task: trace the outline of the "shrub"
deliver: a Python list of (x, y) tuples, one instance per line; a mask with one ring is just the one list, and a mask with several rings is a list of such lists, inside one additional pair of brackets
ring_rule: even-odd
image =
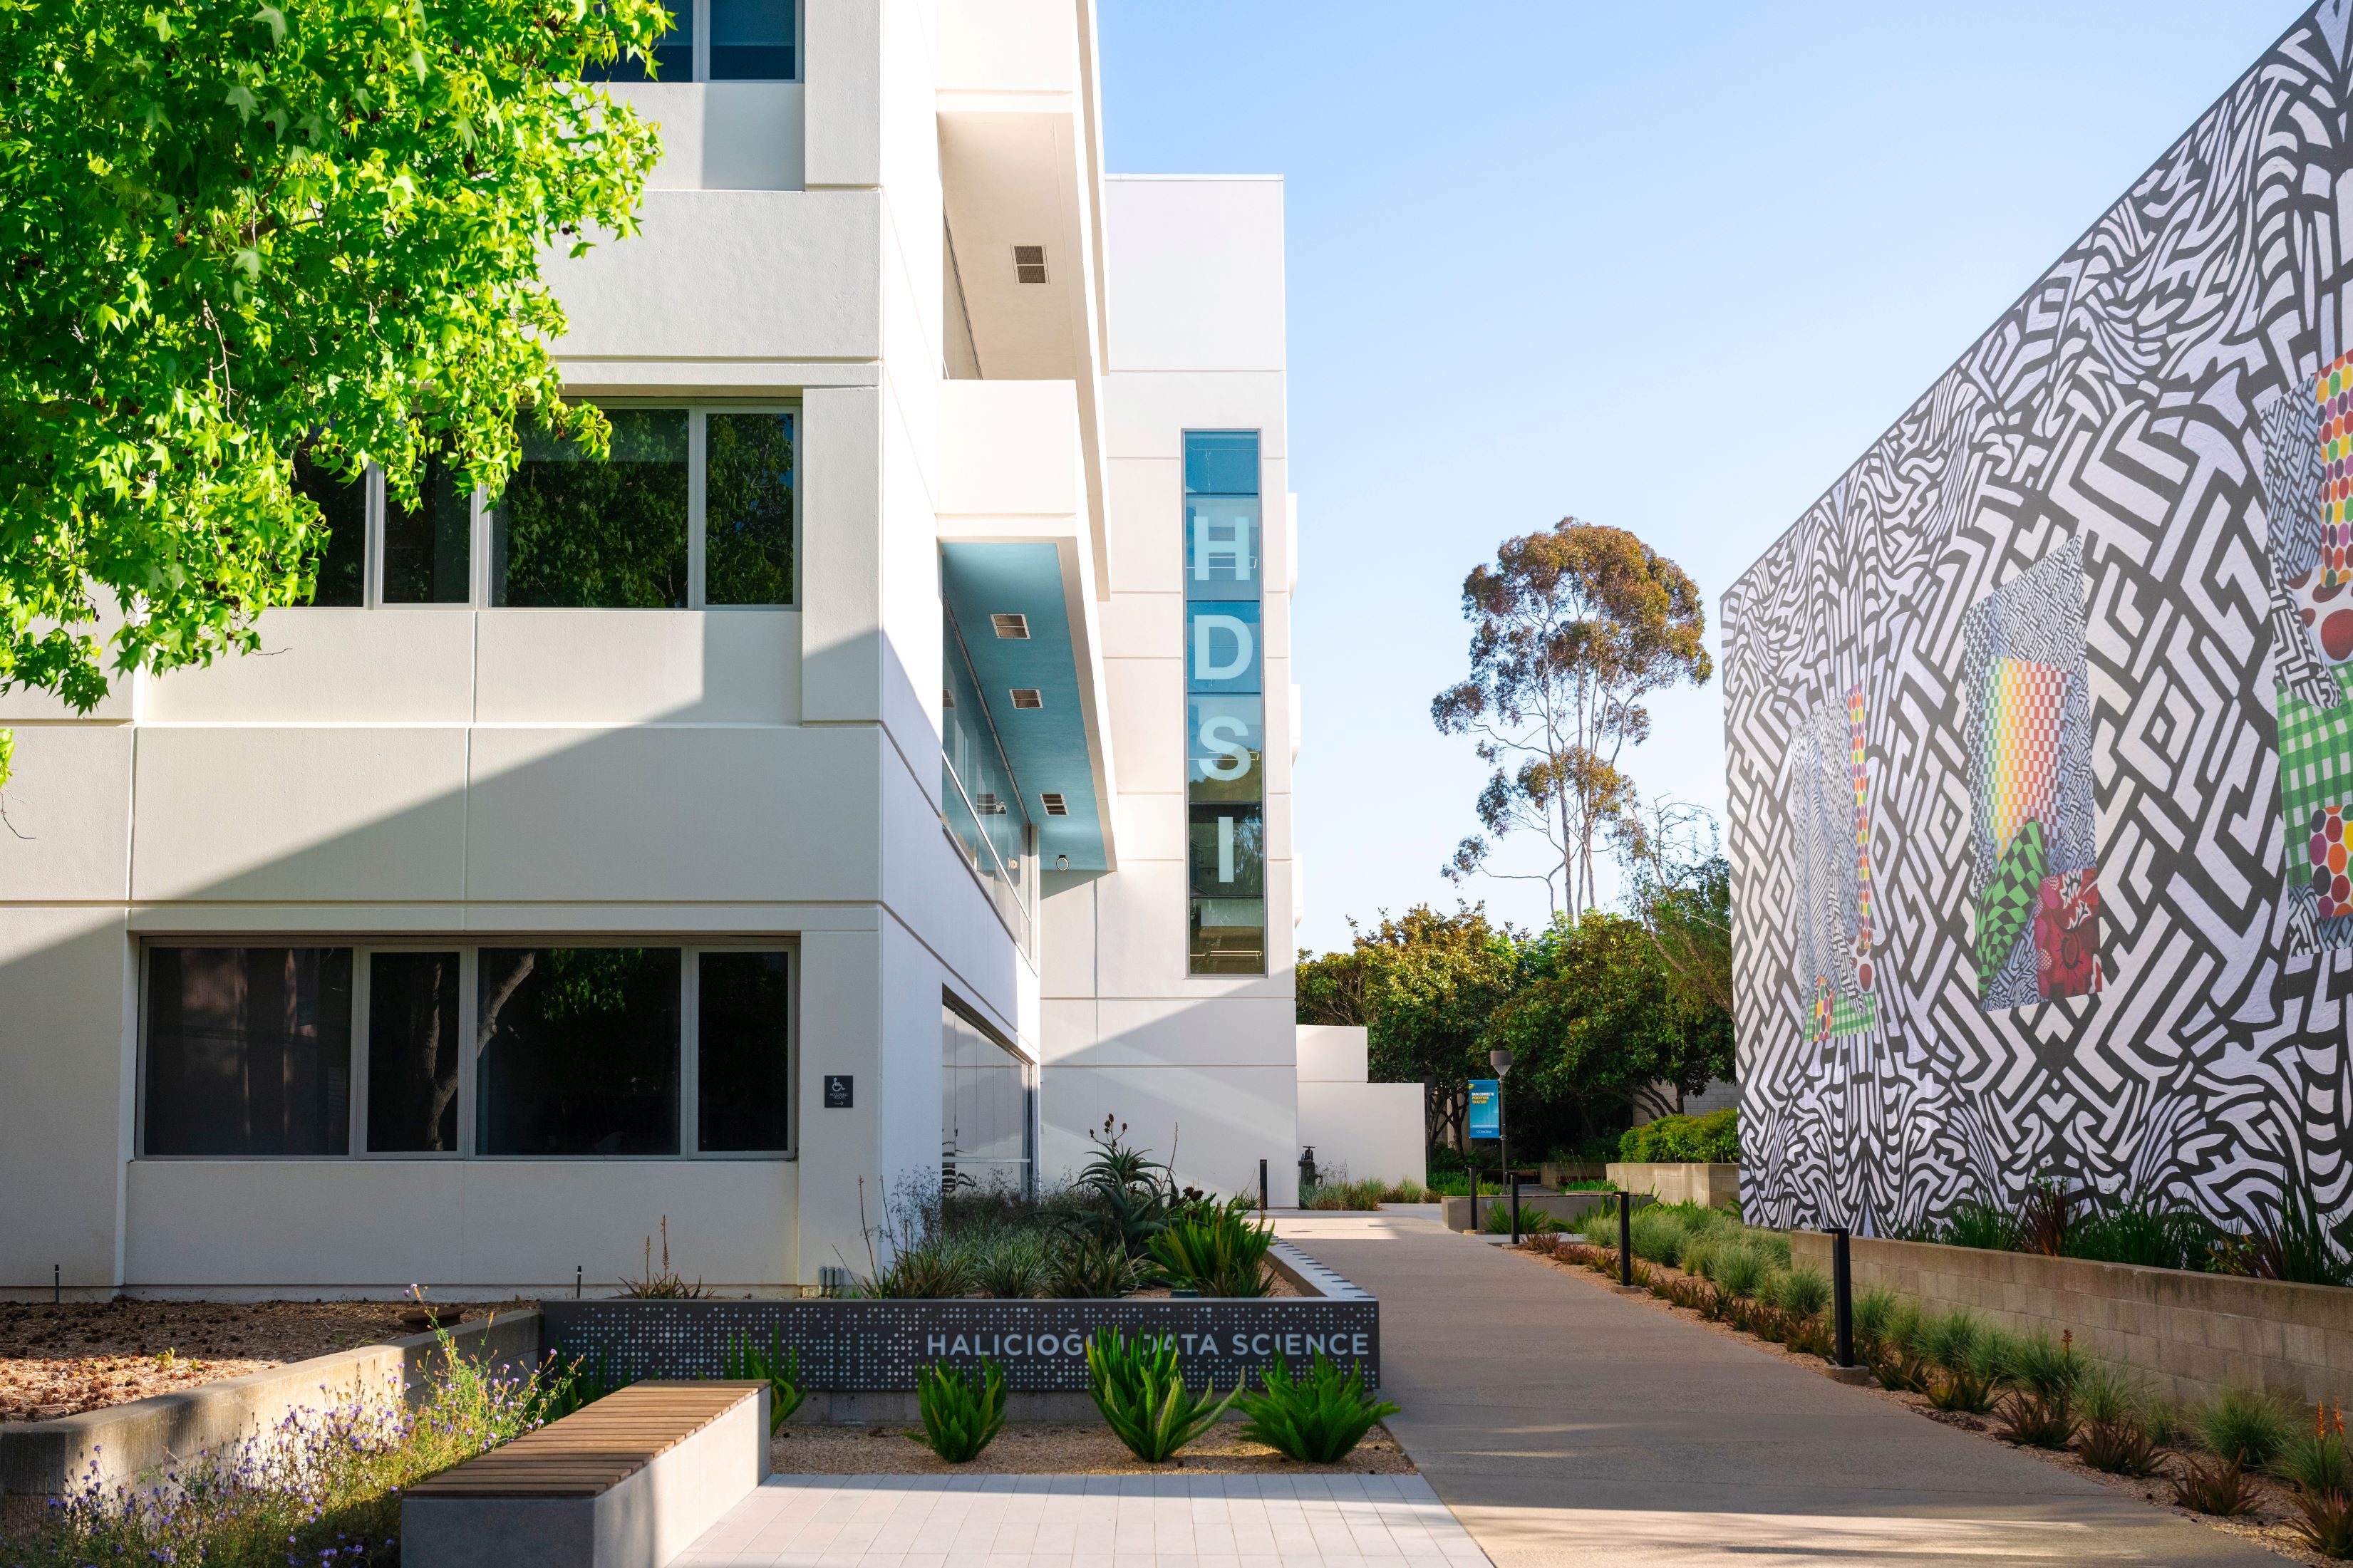
[(1710, 1279), (1733, 1298), (1752, 1298), (1771, 1272), (1771, 1261), (1767, 1254), (1743, 1239), (1725, 1243), (1709, 1251)]
[(772, 1434), (778, 1430), (805, 1400), (806, 1394), (800, 1384), (797, 1349), (786, 1351), (782, 1342), (781, 1329), (772, 1330), (771, 1342), (765, 1352), (754, 1346), (748, 1333), (732, 1337), (723, 1351), (721, 1376), (727, 1380), (766, 1382), (771, 1393), (770, 1423)]
[(1150, 1254), (1172, 1281), (1212, 1297), (1253, 1298), (1270, 1294), (1271, 1286), (1264, 1258), (1273, 1240), (1273, 1230), (1229, 1209), (1208, 1218), (1174, 1223), (1149, 1240)]
[[(1521, 1209), (1519, 1228), (1524, 1235), (1550, 1234), (1561, 1229), (1559, 1222), (1545, 1210), (1525, 1205)], [(1482, 1209), (1482, 1226), (1486, 1234), (1509, 1234), (1512, 1229), (1509, 1199), (1505, 1198)]]
[(1973, 1200), (1958, 1204), (1936, 1237), (1946, 1245), (1993, 1250), (2016, 1250), (2018, 1237), (2016, 1222), (2011, 1215), (1989, 1205)]
[(1924, 1392), (1936, 1408), (1983, 1415), (1990, 1409), (2000, 1381), (2000, 1368), (2006, 1346), (2000, 1337), (1989, 1333), (1966, 1310), (1958, 1310), (1923, 1321), (1913, 1345), (1926, 1370)]
[(2145, 1267), (2192, 1269), (2203, 1267), (2221, 1234), (2204, 1216), (2186, 1211), (2162, 1209), (2145, 1200), (2136, 1199), (2120, 1204), (2107, 1213), (2078, 1218), (2066, 1235), (2065, 1254), (2075, 1258)]
[(1827, 1277), (1810, 1264), (1792, 1268), (1781, 1278), (1775, 1302), (1796, 1319), (1808, 1320), (1820, 1314), (1831, 1304), (1831, 1286)]
[(1034, 1298), (1043, 1290), (1049, 1272), (1049, 1255), (1045, 1237), (1030, 1232), (1013, 1232), (997, 1234), (976, 1256), (973, 1276), (977, 1289), (992, 1298), (1017, 1300)]
[(2284, 1443), (2270, 1466), (2273, 1472), (2311, 1496), (2335, 1492), (2353, 1495), (2353, 1462), (2348, 1462), (2347, 1445), (2341, 1431), (2329, 1429), (2323, 1421), (2312, 1433), (2299, 1433)]
[(964, 1464), (979, 1456), (1006, 1422), (1008, 1393), (1002, 1366), (986, 1360), (968, 1371), (940, 1361), (920, 1373), (917, 1392), (923, 1427), (921, 1434), (907, 1434), (949, 1464)]
[(2293, 1187), (2284, 1193), (2275, 1211), (2259, 1215), (2254, 1229), (2218, 1242), (2211, 1252), (2215, 1268), (2221, 1272), (2295, 1282), (2343, 1286), (2353, 1282), (2353, 1267), (2338, 1247), (2353, 1222), (2337, 1226), (2335, 1239), (2324, 1229), (2312, 1198)]
[(2170, 1479), (2175, 1505), (2208, 1514), (2225, 1518), (2253, 1512), (2257, 1500), (2247, 1482), (2242, 1460), (2234, 1458), (2226, 1462), (2211, 1458), (2184, 1459), (2180, 1473)]
[(2078, 1422), (2069, 1399), (2064, 1394), (2044, 1394), (2020, 1387), (2014, 1388), (2000, 1401), (2000, 1436), (2013, 1444), (2054, 1450), (2066, 1449), (2073, 1437)]
[(1418, 1205), (1427, 1201), (1430, 1195), (1423, 1181), (1412, 1177), (1390, 1184), (1383, 1195), (1382, 1202)]
[(976, 1256), (970, 1246), (934, 1235), (901, 1248), (889, 1265), (858, 1282), (854, 1291), (863, 1298), (887, 1299), (946, 1300), (965, 1298), (976, 1288)]
[(1184, 1387), (1175, 1336), (1128, 1338), (1108, 1326), (1099, 1330), (1086, 1350), (1090, 1394), (1113, 1432), (1141, 1461), (1156, 1464), (1164, 1461), (1210, 1427), (1238, 1397), (1240, 1387), (1219, 1399), (1210, 1388), (1195, 1396)]
[(2031, 1394), (2072, 1405), (2085, 1366), (2073, 1352), (2071, 1340), (2053, 1342), (2046, 1332), (2039, 1331), (2030, 1336), (2011, 1341), (2005, 1346), (2000, 1368), (2004, 1377)]
[(1658, 1205), (1649, 1205), (1634, 1213), (1630, 1220), (1632, 1248), (1637, 1257), (1674, 1267), (1691, 1236), (1680, 1216)]
[(2300, 1517), (2289, 1522), (2290, 1535), (2317, 1554), (2331, 1559), (2353, 1558), (2353, 1500), (2341, 1490), (2319, 1493), (2299, 1493), (2294, 1502)]
[(1874, 1287), (1854, 1297), (1852, 1307), (1853, 1332), (1859, 1346), (1862, 1347), (1865, 1360), (1870, 1360), (1886, 1337), (1898, 1311), (1899, 1299), (1892, 1289), (1884, 1287)]
[(1117, 1299), (1139, 1288), (1150, 1272), (1149, 1266), (1129, 1257), (1118, 1242), (1088, 1237), (1068, 1239), (1050, 1255), (1045, 1279), (1045, 1295), (1056, 1299)]
[(2239, 1388), (2225, 1388), (2220, 1394), (2190, 1414), (2189, 1426), (2200, 1446), (2215, 1457), (2259, 1468), (2268, 1465), (2284, 1450), (2295, 1429), (2295, 1420), (2279, 1400), (2267, 1394)]
[(1696, 1118), (1682, 1114), (1665, 1116), (1630, 1130), (1620, 1138), (1619, 1159), (1631, 1163), (1737, 1163), (1739, 1156), (1736, 1109), (1727, 1109)]
[(1345, 1373), (1325, 1353), (1314, 1352), (1309, 1370), (1294, 1381), (1288, 1361), (1261, 1369), (1261, 1393), (1239, 1394), (1239, 1405), (1248, 1418), (1241, 1435), (1269, 1446), (1292, 1459), (1308, 1463), (1333, 1464), (1349, 1454), (1374, 1425), (1400, 1409), (1395, 1404), (1378, 1400), (1365, 1388), (1362, 1366), (1353, 1366)]

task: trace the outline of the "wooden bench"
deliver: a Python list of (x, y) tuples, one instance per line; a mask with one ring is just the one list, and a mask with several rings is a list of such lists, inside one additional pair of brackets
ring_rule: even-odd
[(661, 1568), (769, 1476), (769, 1386), (764, 1382), (646, 1382), (627, 1386), (555, 1422), (408, 1489), (402, 1503), (402, 1561), (412, 1568)]

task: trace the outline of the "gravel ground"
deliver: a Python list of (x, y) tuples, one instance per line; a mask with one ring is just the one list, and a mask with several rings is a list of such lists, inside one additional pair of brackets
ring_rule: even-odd
[[(420, 1331), (402, 1320), (410, 1304), (399, 1301), (343, 1301), (222, 1303), (119, 1300), (104, 1303), (32, 1304), (0, 1302), (0, 1422), (52, 1418), (111, 1405)], [(444, 1310), (477, 1318), (493, 1310), (490, 1304)]]
[(1346, 1459), (1330, 1467), (1298, 1464), (1239, 1436), (1239, 1423), (1225, 1422), (1184, 1449), (1167, 1464), (1154, 1467), (1138, 1461), (1104, 1425), (1009, 1422), (980, 1457), (965, 1466), (949, 1466), (909, 1435), (920, 1429), (899, 1425), (848, 1426), (789, 1425), (772, 1445), (772, 1465), (781, 1474), (1056, 1474), (1104, 1475), (1192, 1473), (1380, 1474), (1412, 1473), (1415, 1468), (1384, 1426), (1376, 1426)]
[[(2246, 1540), (2294, 1561), (2323, 1568), (2331, 1561), (2306, 1549), (2291, 1535), (2288, 1522), (2297, 1517), (2291, 1489), (2264, 1478), (2249, 1477), (2256, 1505), (2253, 1513), (2227, 1520), (2173, 1505), (2168, 1478), (2180, 1468), (2180, 1456), (2168, 1452), (2163, 1458), (2164, 1473), (2144, 1479), (2122, 1477), (2094, 1469), (2074, 1454), (2019, 1446), (2016, 1451), (2186, 1519)], [(1725, 1322), (1708, 1320), (1648, 1294), (1627, 1298), (1740, 1342), (1763, 1353), (1820, 1370), (1825, 1365), (1820, 1358), (1741, 1332)], [(1868, 1386), (1862, 1391), (1878, 1399), (1905, 1406), (1927, 1418), (2000, 1442), (1997, 1419), (1937, 1410), (1924, 1395)], [(1524, 1251), (1519, 1253), (1542, 1266), (1577, 1276), (1605, 1289), (1612, 1283), (1585, 1266)], [(1682, 1272), (1671, 1268), (1662, 1272), (1678, 1279)]]

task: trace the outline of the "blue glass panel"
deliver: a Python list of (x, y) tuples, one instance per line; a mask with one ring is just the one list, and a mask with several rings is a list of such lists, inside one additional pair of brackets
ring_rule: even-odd
[(712, 80), (795, 80), (796, 19), (793, 0), (711, 0), (710, 76)]
[(639, 82), (654, 79), (656, 72), (662, 82), (693, 82), (693, 7), (691, 0), (667, 0), (667, 10), (671, 21), (652, 51), (653, 72), (649, 70), (646, 60), (622, 53), (606, 68), (590, 67), (584, 74), (586, 79), (628, 82)]
[(1261, 501), (1255, 497), (1198, 497), (1187, 499), (1183, 574), (1187, 597), (1198, 599), (1248, 599), (1262, 597), (1262, 534)]
[(1185, 437), (1185, 467), (1187, 493), (1256, 496), (1261, 490), (1258, 433), (1253, 431), (1187, 432)]
[(1196, 693), (1257, 693), (1261, 689), (1261, 605), (1254, 602), (1215, 601), (1187, 603), (1186, 626), (1187, 690)]
[(1260, 801), (1264, 795), (1264, 731), (1261, 697), (1255, 696), (1195, 696), (1187, 699), (1188, 726), (1187, 773), (1188, 797), (1195, 801)]

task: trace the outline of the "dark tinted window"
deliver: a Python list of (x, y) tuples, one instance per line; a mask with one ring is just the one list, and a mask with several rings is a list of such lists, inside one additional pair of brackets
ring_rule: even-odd
[(649, 72), (645, 60), (623, 53), (606, 68), (590, 68), (585, 74), (587, 79), (615, 81), (646, 81), (656, 78), (666, 82), (691, 82), (693, 79), (692, 0), (677, 0), (668, 12), (672, 22), (652, 51), (655, 71)]
[(325, 534), (319, 559), (311, 606), (359, 606), (364, 604), (364, 569), (365, 551), (366, 485), (364, 478), (343, 480), (311, 461), (306, 452), (295, 455), (293, 489), (320, 506)]
[(418, 504), (413, 509), (402, 506), (386, 488), (383, 601), (387, 604), (464, 604), (470, 602), (470, 494), (459, 489), (455, 473), (438, 458), (428, 463), (420, 480)]
[(790, 80), (796, 78), (796, 19), (793, 0), (710, 0), (711, 30), (710, 71), (712, 80)]
[(698, 1143), (702, 1152), (784, 1152), (790, 1146), (787, 955), (782, 952), (704, 952), (699, 962)]
[(683, 409), (611, 410), (610, 459), (597, 462), (575, 443), (527, 431), (522, 461), (492, 514), (491, 603), (502, 606), (637, 608), (684, 607), (688, 601), (688, 416)]
[(481, 949), (480, 958), (477, 1152), (492, 1155), (596, 1155), (673, 1154), (679, 1152), (681, 952), (676, 948)]
[(794, 602), (793, 422), (789, 413), (712, 412), (706, 416), (705, 556), (705, 602), (713, 605), (790, 605)]
[(149, 952), (144, 1094), (144, 1148), (150, 1155), (343, 1155), (350, 1150), (351, 950), (344, 948), (157, 948)]
[(459, 1069), (459, 953), (410, 952), (373, 953), (369, 977), (366, 1148), (374, 1152), (449, 1152), (457, 1150)]

